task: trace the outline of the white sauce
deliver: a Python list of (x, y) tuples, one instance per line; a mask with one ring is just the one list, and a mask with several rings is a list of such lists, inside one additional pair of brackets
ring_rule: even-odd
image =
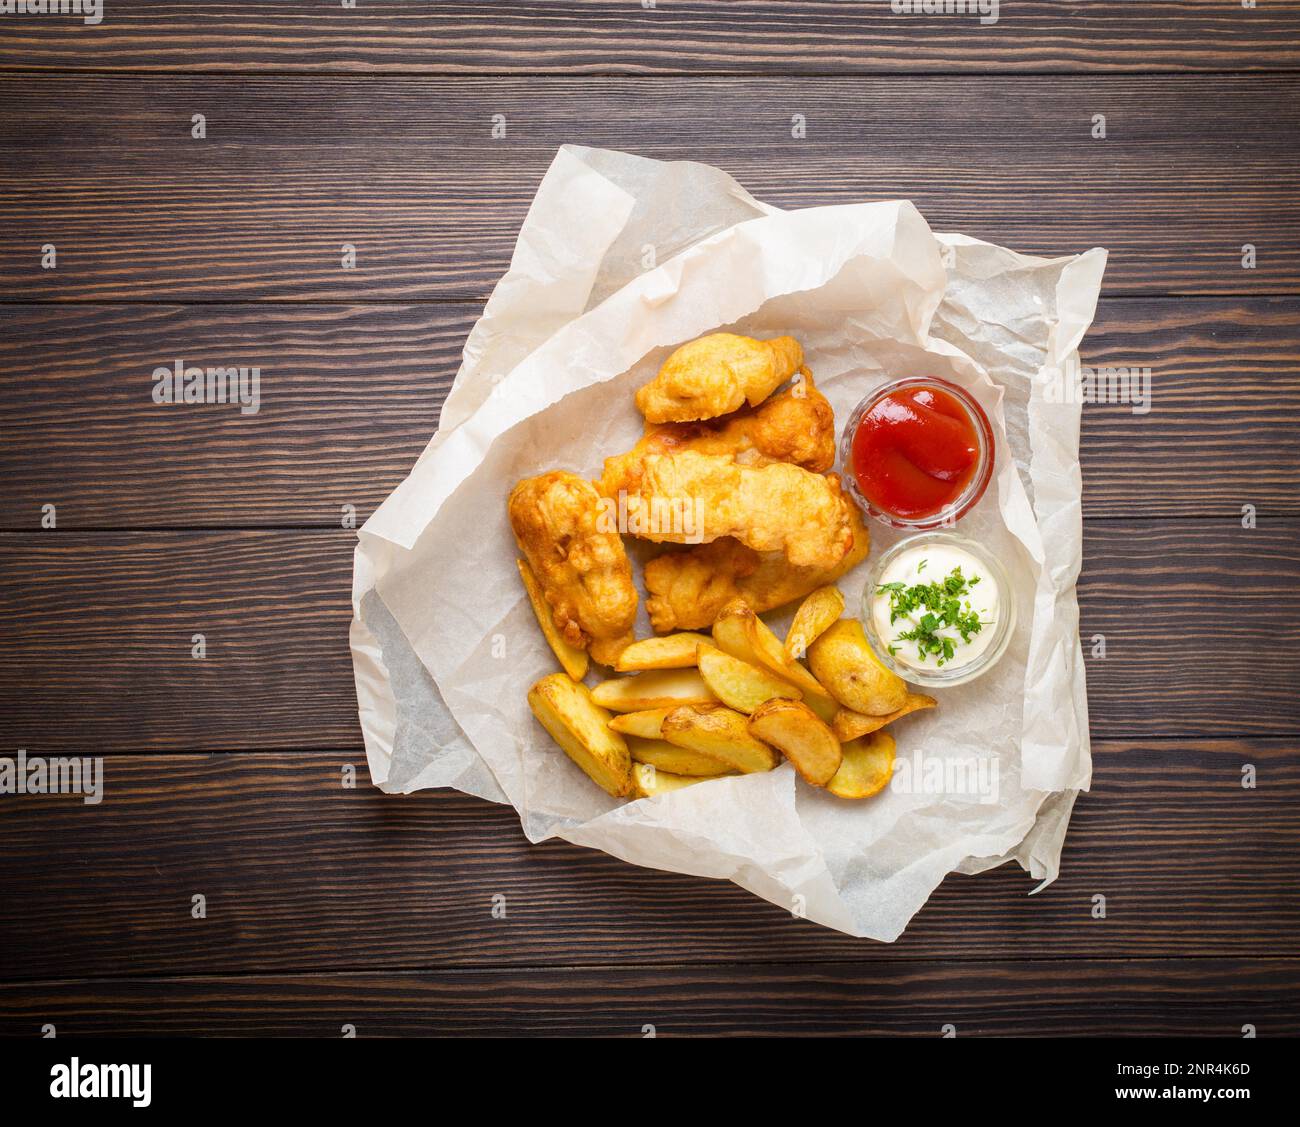
[(927, 610), (921, 606), (891, 622), (890, 592), (877, 590), (873, 598), (872, 616), (877, 635), (885, 645), (894, 645), (893, 660), (912, 668), (949, 671), (960, 669), (979, 657), (993, 643), (1000, 609), (999, 591), (995, 579), (978, 559), (963, 549), (938, 543), (930, 543), (905, 551), (892, 561), (880, 578), (879, 585), (900, 581), (909, 588), (917, 584), (942, 583), (958, 566), (967, 582), (978, 577), (978, 582), (959, 597), (962, 611), (971, 610), (978, 614), (983, 627), (965, 643), (956, 627), (940, 625), (934, 632), (937, 637), (953, 639), (955, 655), (939, 666), (940, 655), (929, 653), (922, 659), (915, 641), (898, 640), (898, 634), (914, 630)]

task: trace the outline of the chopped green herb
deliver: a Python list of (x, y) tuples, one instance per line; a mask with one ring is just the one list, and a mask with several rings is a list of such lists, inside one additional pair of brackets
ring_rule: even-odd
[[(891, 625), (904, 617), (916, 618), (916, 626), (897, 635), (895, 642), (909, 641), (917, 643), (919, 657), (924, 661), (930, 655), (936, 655), (938, 667), (954, 659), (955, 653), (954, 638), (937, 633), (944, 627), (955, 629), (964, 643), (969, 643), (972, 636), (991, 623), (982, 621), (966, 596), (979, 580), (979, 575), (968, 579), (962, 575), (961, 567), (955, 567), (944, 580), (908, 586), (900, 582), (883, 583), (877, 587), (877, 597), (889, 597)], [(897, 646), (889, 645), (889, 653), (894, 656)], [(927, 561), (922, 561), (916, 571), (921, 571)]]

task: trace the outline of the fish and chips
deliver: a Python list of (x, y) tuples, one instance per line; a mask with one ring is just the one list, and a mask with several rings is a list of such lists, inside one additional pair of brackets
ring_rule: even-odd
[[(596, 483), (559, 469), (519, 481), (508, 498), (508, 516), (521, 554), (520, 575), (541, 629), (563, 671), (538, 680), (527, 698), (537, 719), (575, 763), (610, 795), (637, 800), (727, 775), (768, 771), (788, 760), (803, 780), (843, 799), (862, 799), (883, 790), (892, 769), (895, 742), (883, 728), (911, 712), (935, 706), (934, 698), (914, 693), (876, 658), (857, 619), (842, 617), (845, 603), (834, 582), (866, 558), (871, 541), (860, 512), (834, 472), (836, 426), (831, 406), (814, 384), (798, 342), (788, 336), (765, 340), (717, 332), (677, 348), (634, 399), (648, 426), (632, 449), (608, 458)], [(623, 536), (667, 546), (643, 567), (652, 638), (633, 637), (639, 598)], [(785, 640), (774, 634), (758, 615), (803, 599)], [(588, 689), (583, 682), (593, 661), (616, 672)], [(693, 513), (693, 520), (649, 519), (665, 513)]]

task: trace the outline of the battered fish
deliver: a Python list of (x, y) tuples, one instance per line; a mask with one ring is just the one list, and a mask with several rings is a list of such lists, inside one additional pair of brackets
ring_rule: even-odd
[(668, 357), (656, 377), (636, 392), (636, 405), (650, 424), (711, 419), (737, 410), (745, 404), (756, 406), (801, 368), (803, 357), (801, 346), (793, 337), (784, 336), (765, 341), (727, 333), (713, 333), (681, 346)]
[(851, 502), (843, 494), (837, 477), (816, 474), (789, 463), (773, 462), (762, 465), (742, 465), (730, 456), (705, 454), (687, 450), (673, 455), (650, 454), (641, 460), (639, 485), (619, 501), (626, 506), (628, 533), (657, 542), (702, 543), (730, 535), (756, 552), (781, 552), (794, 567), (833, 568), (852, 548)]
[(659, 633), (706, 628), (713, 624), (723, 607), (734, 598), (742, 598), (758, 614), (801, 598), (818, 587), (834, 582), (866, 558), (870, 542), (869, 533), (851, 499), (843, 496), (853, 536), (852, 548), (838, 563), (828, 569), (793, 567), (782, 553), (759, 553), (728, 536), (686, 551), (669, 552), (648, 562), (644, 570), (647, 592), (647, 607), (653, 628)]
[(568, 471), (553, 471), (518, 482), (508, 500), (509, 519), (517, 542), (536, 575), (552, 611), (556, 627), (571, 645), (588, 650), (595, 660), (609, 666), (632, 640), (638, 598), (629, 561), (620, 535), (610, 527), (602, 499), (592, 484)]
[(834, 420), (832, 407), (807, 375), (794, 386), (766, 401), (759, 408), (742, 410), (723, 419), (706, 422), (671, 423), (653, 428), (628, 453), (607, 458), (599, 487), (606, 496), (616, 498), (620, 490), (633, 493), (640, 488), (643, 460), (651, 454), (672, 455), (689, 449), (703, 454), (732, 455), (741, 463), (755, 465), (773, 461), (789, 462), (817, 474), (830, 470), (835, 458)]

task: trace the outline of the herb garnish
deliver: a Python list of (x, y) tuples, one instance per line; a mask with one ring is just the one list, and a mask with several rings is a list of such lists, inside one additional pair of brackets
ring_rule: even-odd
[[(937, 665), (942, 666), (955, 656), (954, 638), (937, 633), (943, 627), (955, 629), (965, 644), (988, 623), (982, 622), (967, 597), (979, 580), (979, 576), (966, 578), (958, 565), (943, 580), (908, 586), (899, 581), (878, 585), (877, 595), (887, 594), (890, 601), (890, 625), (904, 617), (920, 615), (914, 628), (897, 634), (895, 641), (911, 641), (917, 644), (919, 657), (924, 661), (931, 653), (937, 657)], [(892, 656), (897, 650), (892, 644), (889, 649)]]

